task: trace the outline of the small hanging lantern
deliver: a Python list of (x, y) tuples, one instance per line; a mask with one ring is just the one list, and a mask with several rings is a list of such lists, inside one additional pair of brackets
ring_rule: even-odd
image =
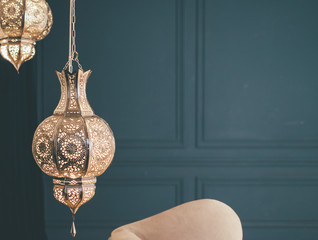
[[(75, 0), (70, 0), (71, 5), (70, 12), (70, 26), (69, 59), (63, 70), (57, 73), (61, 87), (61, 97), (53, 115), (44, 120), (38, 127), (34, 135), (32, 147), (33, 156), (36, 162), (43, 172), (52, 177), (54, 177), (53, 182), (53, 195), (57, 200), (70, 208), (73, 216), (73, 221), (71, 229), (72, 236), (75, 237), (76, 231), (74, 222), (76, 213), (81, 206), (93, 198), (95, 191), (96, 177), (104, 173), (111, 163), (115, 152), (115, 140), (111, 129), (107, 123), (101, 118), (95, 115), (86, 97), (86, 84), (91, 72), (91, 70), (84, 72), (79, 62), (78, 55), (76, 51), (75, 38)], [(78, 70), (73, 71), (73, 60), (78, 63)]]
[(33, 58), (35, 54), (35, 49), (36, 41), (40, 41), (48, 35), (51, 29), (53, 22), (52, 12), (48, 4), (45, 0), (0, 0), (0, 52), (3, 58), (13, 64), (17, 71), (19, 71), (20, 66), (25, 62)]

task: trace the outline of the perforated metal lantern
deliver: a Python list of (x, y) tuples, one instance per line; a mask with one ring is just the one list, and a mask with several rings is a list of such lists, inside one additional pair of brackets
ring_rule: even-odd
[(48, 4), (45, 0), (0, 0), (0, 46), (1, 44), (0, 52), (3, 58), (12, 63), (17, 70), (18, 71), (21, 65), (25, 62), (33, 58), (35, 54), (35, 48), (36, 42), (46, 37), (50, 32), (53, 22), (52, 12)]
[(92, 71), (84, 72), (80, 69), (73, 73), (64, 70), (57, 73), (61, 86), (61, 97), (58, 105), (55, 110), (53, 115), (44, 120), (38, 127), (34, 135), (32, 147), (33, 155), (36, 162), (43, 172), (50, 176), (54, 177), (53, 184), (54, 197), (60, 202), (69, 207), (73, 214), (77, 213), (78, 208), (90, 200), (95, 195), (95, 189), (96, 177), (104, 173), (111, 163), (115, 152), (115, 140), (111, 129), (107, 123), (101, 118), (95, 115), (86, 97), (86, 83)]
[(96, 185), (96, 177), (92, 178), (84, 178), (76, 180), (68, 179), (53, 179), (54, 186), (53, 190), (53, 194), (56, 199), (67, 206), (69, 206), (73, 214), (75, 215), (80, 206), (81, 206), (92, 199), (95, 194)]

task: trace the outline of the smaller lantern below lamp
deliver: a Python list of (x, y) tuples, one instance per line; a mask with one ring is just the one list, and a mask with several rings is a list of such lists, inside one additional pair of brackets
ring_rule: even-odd
[(3, 58), (13, 64), (17, 71), (19, 71), (20, 66), (25, 62), (33, 58), (35, 54), (35, 49), (36, 41), (40, 41), (48, 35), (51, 29), (53, 22), (52, 12), (48, 4), (45, 0), (0, 0), (0, 52)]

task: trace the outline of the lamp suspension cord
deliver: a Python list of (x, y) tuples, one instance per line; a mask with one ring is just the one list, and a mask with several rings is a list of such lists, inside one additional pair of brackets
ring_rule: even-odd
[(76, 21), (76, 0), (70, 0), (70, 7), (69, 26), (69, 56), (68, 61), (65, 66), (64, 69), (65, 71), (68, 67), (68, 70), (71, 74), (73, 71), (73, 61), (76, 61), (78, 65), (79, 69), (83, 70), (82, 69), (82, 67), (79, 61), (77, 49), (76, 51), (76, 31), (75, 27)]
[(76, 35), (75, 36), (76, 32), (75, 31), (74, 26), (76, 22), (76, 18), (74, 10), (75, 0), (70, 0), (70, 6), (69, 23), (69, 57), (68, 64), (69, 72), (73, 72), (72, 59), (72, 53), (73, 47), (74, 45), (76, 49), (76, 46), (74, 42)]

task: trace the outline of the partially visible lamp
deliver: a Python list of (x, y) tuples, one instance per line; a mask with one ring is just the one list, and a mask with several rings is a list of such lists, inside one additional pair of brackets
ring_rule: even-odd
[(0, 52), (3, 58), (13, 64), (17, 71), (19, 71), (20, 66), (25, 62), (33, 58), (35, 54), (35, 48), (36, 42), (41, 40), (49, 34), (53, 23), (53, 19), (51, 10), (48, 4), (45, 0), (0, 0)]
[[(70, 208), (73, 216), (73, 221), (71, 229), (71, 235), (75, 238), (76, 232), (74, 221), (76, 213), (81, 206), (93, 198), (95, 191), (96, 177), (104, 173), (111, 163), (115, 152), (115, 141), (113, 133), (106, 121), (95, 115), (86, 97), (86, 86), (91, 70), (84, 72), (79, 62), (78, 55), (75, 43), (75, 0), (70, 0), (70, 30), (69, 53), (69, 59), (63, 70), (57, 73), (61, 87), (61, 97), (58, 105), (55, 110), (53, 115), (44, 120), (38, 127), (34, 135), (32, 147), (33, 156), (36, 162), (43, 172), (52, 177), (54, 177), (53, 182), (53, 195), (57, 200)], [(73, 60), (78, 63), (78, 70), (73, 71)]]

